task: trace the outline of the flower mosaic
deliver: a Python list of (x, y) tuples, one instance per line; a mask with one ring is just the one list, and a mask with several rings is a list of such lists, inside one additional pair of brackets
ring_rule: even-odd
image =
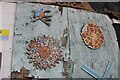
[(39, 36), (36, 38), (35, 38), (29, 42), (27, 50), (28, 51), (28, 55), (27, 59), (28, 58), (30, 63), (33, 63), (33, 67), (34, 65), (38, 70), (38, 68), (41, 69), (45, 69), (53, 67), (51, 66), (55, 67), (57, 63), (58, 64), (59, 64), (59, 60), (60, 62), (63, 55), (61, 53), (62, 51), (60, 47), (59, 43), (56, 38), (52, 37), (54, 36), (46, 35), (42, 35), (44, 36)]

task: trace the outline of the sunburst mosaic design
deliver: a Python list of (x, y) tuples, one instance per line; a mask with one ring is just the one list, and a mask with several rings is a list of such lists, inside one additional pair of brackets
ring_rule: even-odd
[(90, 24), (86, 24), (82, 29), (82, 30), (81, 34), (84, 42), (89, 48), (93, 49), (97, 49), (101, 47), (104, 42), (104, 36), (101, 29), (100, 28), (97, 24), (93, 23), (88, 23)]
[(27, 58), (29, 59), (29, 63), (33, 63), (33, 66), (35, 66), (37, 70), (38, 69), (44, 69), (51, 68), (53, 65), (53, 67), (57, 66), (55, 65), (60, 63), (58, 62), (62, 60), (62, 56), (63, 56), (61, 53), (62, 51), (60, 47), (59, 42), (57, 39), (52, 36), (48, 35), (42, 35), (44, 36), (39, 36), (36, 38), (35, 38), (28, 43), (28, 46), (27, 50), (28, 56)]

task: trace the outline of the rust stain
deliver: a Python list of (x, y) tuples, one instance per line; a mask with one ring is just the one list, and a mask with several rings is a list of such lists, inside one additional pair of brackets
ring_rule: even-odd
[(66, 48), (68, 37), (68, 30), (67, 26), (64, 30), (63, 34), (60, 40), (61, 40), (62, 44), (62, 46)]
[(63, 70), (62, 75), (66, 77), (66, 79), (71, 78), (71, 76), (73, 72), (74, 62), (70, 59), (69, 58), (66, 62), (63, 57), (63, 66), (64, 72)]
[(68, 61), (63, 61), (63, 64), (64, 72), (62, 72), (62, 75), (66, 77), (67, 77), (69, 73), (68, 72)]
[(63, 7), (61, 6), (59, 6), (59, 11), (61, 11), (61, 16), (63, 12)]
[(27, 69), (24, 68), (26, 67), (22, 67), (20, 70), (20, 72), (16, 71), (13, 71), (11, 74), (11, 76), (12, 80), (20, 79), (31, 80), (35, 77), (34, 76), (32, 77), (27, 76), (29, 75), (29, 70)]

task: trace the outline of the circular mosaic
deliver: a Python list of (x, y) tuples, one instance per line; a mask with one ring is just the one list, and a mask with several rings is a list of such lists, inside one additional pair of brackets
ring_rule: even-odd
[(58, 62), (62, 59), (60, 58), (64, 55), (61, 54), (62, 50), (61, 50), (58, 42), (57, 39), (52, 36), (48, 35), (49, 36), (44, 35), (42, 36), (38, 36), (40, 37), (35, 38), (29, 42), (27, 50), (28, 50), (28, 57), (26, 58), (30, 59), (29, 62), (34, 64), (32, 65), (35, 66), (38, 70), (38, 68), (43, 69), (47, 69), (48, 67), (51, 68), (51, 66), (55, 67), (57, 63), (58, 64), (60, 63)]
[(82, 29), (82, 30), (81, 34), (84, 42), (89, 48), (94, 49), (100, 48), (104, 42), (104, 37), (102, 31), (99, 26), (93, 23), (88, 23), (90, 24), (86, 24)]

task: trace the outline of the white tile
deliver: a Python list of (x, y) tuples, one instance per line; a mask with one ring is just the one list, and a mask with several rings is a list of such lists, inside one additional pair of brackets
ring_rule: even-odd
[(0, 52), (2, 52), (2, 41), (0, 41)]
[(12, 35), (9, 35), (8, 40), (6, 40), (0, 41), (1, 45), (0, 46), (0, 52), (1, 50), (4, 51), (11, 51), (12, 49), (13, 43), (12, 45), (13, 39)]
[(2, 41), (2, 46), (0, 46), (1, 49), (0, 50), (2, 49), (2, 51), (11, 51), (12, 49), (13, 33), (14, 23), (14, 19), (9, 19), (11, 18), (15, 18), (13, 17), (9, 17), (13, 15), (7, 15), (6, 17), (5, 13), (3, 19), (4, 17), (3, 22), (2, 26), (4, 28), (2, 29), (6, 29), (11, 30), (9, 32), (9, 36), (8, 40), (4, 41)]
[[(0, 3), (0, 26), (2, 23), (2, 3)], [(2, 27), (1, 25), (0, 27)]]
[(2, 18), (2, 24), (13, 24), (14, 25), (15, 13), (7, 13), (3, 12), (2, 15), (3, 13)]
[(8, 16), (8, 22), (9, 24), (13, 24), (14, 26), (15, 14), (16, 13), (9, 13)]
[(2, 46), (2, 50), (3, 52), (10, 51), (11, 51), (12, 47), (12, 43), (8, 41), (3, 41)]
[(2, 15), (2, 24), (9, 24), (8, 21), (9, 16), (7, 12), (6, 14), (3, 10)]
[(10, 29), (11, 31), (14, 27), (14, 24), (2, 24), (3, 28)]
[(1, 70), (1, 75), (0, 76), (3, 78), (10, 78), (11, 70), (11, 59), (12, 55), (11, 57), (12, 53), (12, 46), (13, 36), (14, 22), (15, 12), (16, 8), (16, 4), (14, 3), (0, 2), (0, 28), (7, 29), (11, 30), (10, 31), (9, 38), (7, 41), (0, 41), (0, 52), (1, 50), (3, 54), (2, 55), (2, 63), (1, 67), (2, 65)]
[(2, 27), (3, 29), (7, 29), (10, 30), (9, 34), (10, 32), (9, 36), (9, 39), (5, 41), (2, 41), (2, 45), (3, 43), (2, 47), (2, 51), (10, 51), (11, 53), (12, 47), (13, 35), (14, 21), (15, 11), (16, 5), (11, 3), (3, 3), (2, 6), (4, 8), (2, 13), (3, 13), (2, 17), (3, 15), (2, 20)]
[(2, 65), (0, 66), (4, 66), (11, 67), (11, 55), (12, 57), (11, 51), (7, 52), (2, 52)]
[(16, 4), (14, 3), (3, 3), (2, 6), (2, 24), (13, 24), (14, 26), (14, 21), (16, 8)]
[(1, 74), (2, 72), (2, 78), (10, 78), (11, 72), (11, 68), (6, 66), (3, 66), (2, 69)]
[(11, 13), (15, 13), (14, 9), (16, 8), (16, 3), (11, 3), (3, 2), (2, 5), (3, 9), (4, 7), (3, 11), (9, 13), (10, 12)]

